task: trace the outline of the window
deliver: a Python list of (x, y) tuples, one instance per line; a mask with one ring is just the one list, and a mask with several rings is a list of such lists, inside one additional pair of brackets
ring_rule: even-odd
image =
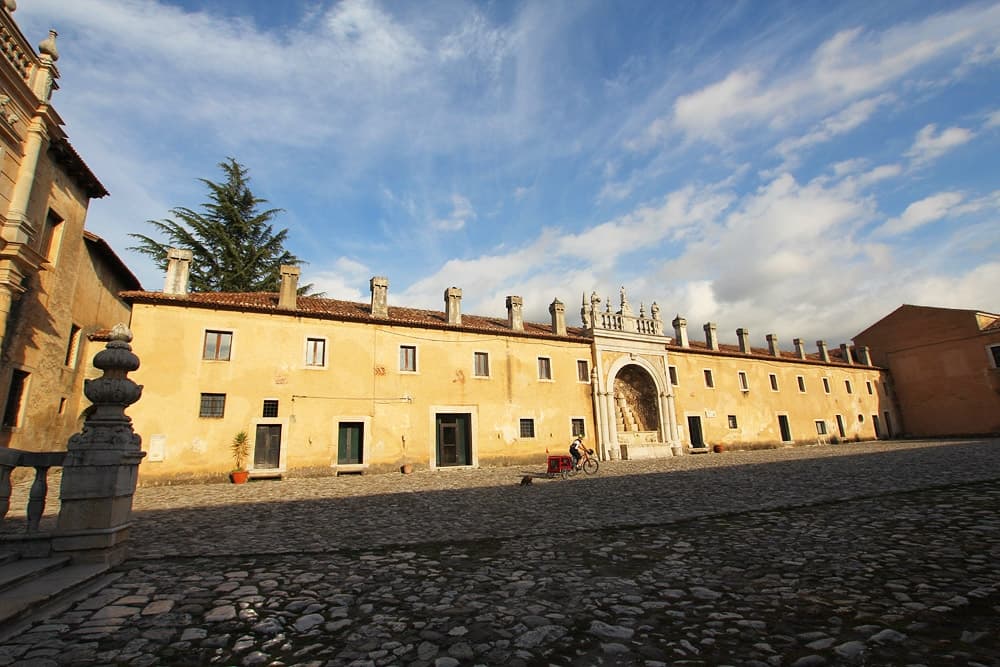
[(1000, 345), (993, 345), (988, 348), (993, 364), (994, 368), (1000, 369)]
[(279, 410), (279, 401), (276, 399), (266, 399), (263, 401), (262, 418), (277, 418)]
[(416, 372), (417, 366), (416, 352), (416, 347), (414, 346), (401, 345), (399, 349), (399, 367), (400, 371), (409, 372)]
[(845, 380), (845, 385), (846, 391), (849, 395), (853, 393), (852, 384), (850, 380)]
[(229, 331), (224, 331), (206, 330), (205, 334), (203, 356), (204, 360), (222, 360), (226, 361), (230, 360), (233, 333)]
[(870, 381), (866, 381), (866, 385), (867, 391), (869, 395), (873, 395), (873, 389), (872, 382)]
[(590, 378), (589, 365), (586, 360), (578, 360), (577, 362), (578, 380), (581, 382), (589, 382)]
[(489, 366), (489, 357), (487, 352), (474, 352), (474, 375), (477, 377), (489, 377), (490, 373)]
[(674, 366), (668, 366), (668, 373), (671, 385), (675, 386), (679, 385), (677, 372), (677, 368)]
[(772, 391), (779, 391), (778, 380), (776, 374), (769, 374), (770, 387)]
[(804, 377), (800, 375), (801, 376), (797, 376), (797, 382), (798, 388), (801, 393), (805, 393), (806, 391)]
[(551, 361), (548, 357), (538, 357), (538, 377), (542, 380), (552, 380)]
[(582, 418), (571, 418), (571, 429), (573, 437), (581, 436), (581, 437), (586, 435), (585, 430), (585, 420)]
[(704, 372), (705, 385), (709, 388), (714, 388), (714, 381), (713, 374), (711, 369), (705, 369)]
[(520, 419), (520, 437), (525, 438), (535, 438), (535, 431), (534, 420), (529, 418), (524, 419)]
[(326, 340), (321, 338), (306, 338), (305, 365), (311, 367), (326, 367)]
[(736, 415), (728, 415), (728, 427), (731, 429), (738, 429), (738, 423)]
[(82, 331), (81, 327), (74, 324), (71, 327), (64, 365), (71, 368), (76, 368), (78, 357), (79, 347)]
[(745, 371), (738, 371), (738, 381), (740, 390), (744, 392), (748, 392), (749, 388), (747, 375)]
[(815, 424), (817, 435), (827, 435), (827, 428), (826, 424), (824, 420), (816, 420)]
[(825, 377), (822, 380), (824, 391), (825, 393), (829, 394), (831, 390), (830, 391), (830, 386), (829, 379)]
[(220, 418), (224, 416), (226, 394), (222, 393), (202, 393), (200, 405), (199, 417), (203, 417)]
[(29, 373), (21, 370), (14, 369), (12, 375), (3, 416), (3, 420), (2, 424), (3, 428), (17, 428), (20, 424), (23, 400), (26, 391)]
[(59, 252), (62, 232), (62, 218), (49, 209), (39, 242), (39, 252), (51, 263), (55, 263), (57, 257)]

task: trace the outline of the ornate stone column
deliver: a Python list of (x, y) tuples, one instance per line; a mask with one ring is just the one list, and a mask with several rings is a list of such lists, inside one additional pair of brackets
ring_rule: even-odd
[(131, 333), (123, 324), (115, 325), (106, 348), (95, 355), (94, 366), (103, 371), (103, 377), (85, 381), (84, 394), (94, 403), (81, 432), (71, 437), (68, 444), (61, 486), (61, 506), (52, 552), (72, 555), (76, 561), (116, 564), (124, 559), (126, 541), (131, 523), (132, 498), (136, 487), (138, 466), (145, 454), (141, 451), (140, 440), (124, 410), (140, 398), (142, 388), (126, 376), (139, 367), (139, 358), (130, 351)]

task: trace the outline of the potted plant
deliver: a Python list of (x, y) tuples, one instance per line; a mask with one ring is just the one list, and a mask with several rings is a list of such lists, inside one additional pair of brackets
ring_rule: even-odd
[(247, 481), (249, 474), (245, 467), (245, 462), (249, 456), (250, 448), (250, 442), (246, 431), (239, 431), (233, 438), (231, 442), (230, 447), (234, 460), (234, 467), (229, 476), (233, 484), (242, 484)]

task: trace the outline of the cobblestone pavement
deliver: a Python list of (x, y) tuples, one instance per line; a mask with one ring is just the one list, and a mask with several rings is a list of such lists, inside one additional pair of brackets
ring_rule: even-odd
[(772, 665), (1000, 665), (1000, 441), (932, 443), (867, 443), (603, 464), (598, 476), (536, 481), (526, 487), (517, 485), (527, 468), (258, 482), (241, 487), (226, 485), (144, 488), (138, 491), (132, 553), (116, 582), (55, 617), (0, 646), (0, 665), (295, 665)]

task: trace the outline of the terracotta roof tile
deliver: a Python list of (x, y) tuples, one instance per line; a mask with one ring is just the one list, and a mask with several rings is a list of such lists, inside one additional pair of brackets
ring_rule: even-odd
[[(271, 313), (294, 313), (299, 316), (312, 316), (316, 318), (363, 322), (380, 322), (425, 327), (531, 337), (564, 338), (553, 335), (550, 324), (524, 322), (524, 332), (511, 331), (506, 318), (494, 318), (463, 314), (461, 326), (448, 325), (445, 312), (394, 306), (389, 306), (388, 319), (375, 318), (370, 315), (370, 304), (317, 297), (298, 297), (296, 311), (278, 310), (278, 294), (265, 292), (253, 293), (191, 293), (184, 295), (165, 294), (161, 292), (127, 291), (120, 294), (125, 300), (134, 303), (174, 304), (192, 307)], [(581, 328), (568, 327), (566, 339), (590, 341)]]

